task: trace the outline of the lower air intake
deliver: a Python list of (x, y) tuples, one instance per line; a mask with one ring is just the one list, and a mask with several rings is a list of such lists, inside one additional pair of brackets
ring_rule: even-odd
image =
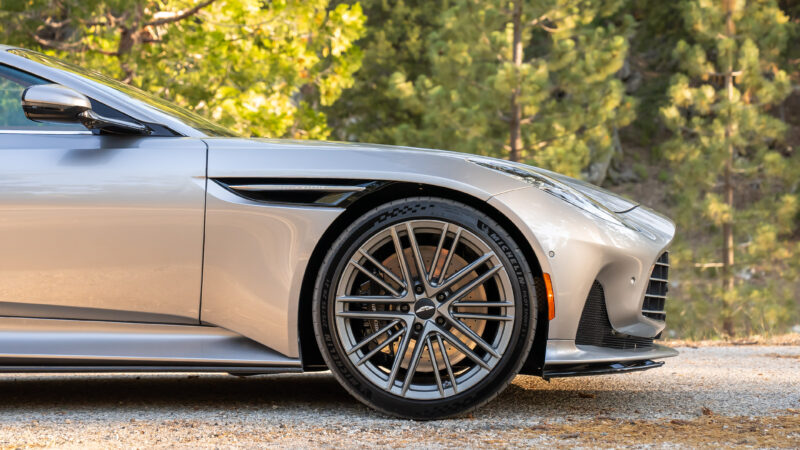
[(587, 298), (579, 324), (576, 339), (576, 345), (589, 345), (617, 349), (625, 349), (648, 348), (653, 347), (653, 338), (646, 338), (621, 334), (614, 331), (609, 320), (603, 287), (599, 282), (595, 281)]

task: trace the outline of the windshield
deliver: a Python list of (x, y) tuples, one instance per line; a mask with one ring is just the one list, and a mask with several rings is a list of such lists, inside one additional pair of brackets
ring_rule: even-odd
[(238, 134), (214, 123), (197, 114), (187, 110), (137, 88), (121, 82), (97, 72), (85, 69), (62, 60), (40, 53), (24, 49), (10, 49), (9, 52), (51, 67), (73, 73), (80, 76), (118, 91), (145, 104), (179, 120), (189, 126), (210, 136), (218, 136), (229, 137), (238, 136)]

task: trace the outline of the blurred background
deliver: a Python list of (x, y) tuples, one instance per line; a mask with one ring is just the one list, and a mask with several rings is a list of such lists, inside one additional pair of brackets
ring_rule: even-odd
[(0, 43), (36, 49), (107, 74), (193, 110), (244, 135), (306, 139), (328, 139), (441, 148), (521, 161), (581, 178), (637, 200), (672, 217), (680, 228), (671, 255), (668, 337), (698, 339), (800, 333), (800, 1), (788, 0), (244, 0), (0, 0)]

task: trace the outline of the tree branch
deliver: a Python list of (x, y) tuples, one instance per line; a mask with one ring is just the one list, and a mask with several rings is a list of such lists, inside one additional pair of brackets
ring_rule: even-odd
[(530, 21), (529, 24), (531, 26), (538, 26), (542, 21), (549, 20), (548, 18), (548, 14), (546, 13)]
[(554, 33), (560, 31), (558, 28), (550, 27), (547, 26), (542, 23), (540, 23), (535, 26), (537, 26), (545, 31), (549, 32), (550, 33)]
[(46, 39), (41, 37), (35, 33), (30, 33), (33, 38), (39, 45), (61, 51), (75, 51), (79, 47), (83, 45), (81, 42), (63, 43), (53, 40)]
[(195, 14), (203, 8), (217, 0), (205, 0), (190, 9), (181, 12), (177, 12), (173, 13), (169, 17), (165, 17), (161, 18), (145, 23), (145, 26), (158, 26), (176, 22), (184, 19)]

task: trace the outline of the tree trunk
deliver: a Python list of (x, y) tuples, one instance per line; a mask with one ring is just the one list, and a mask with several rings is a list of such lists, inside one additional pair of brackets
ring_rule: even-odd
[[(733, 212), (734, 202), (734, 186), (732, 178), (732, 172), (734, 149), (732, 142), (732, 117), (730, 110), (725, 130), (725, 135), (727, 146), (727, 156), (725, 161), (724, 184), (725, 201), (731, 212), (731, 216), (723, 225), (723, 292), (729, 296), (734, 290), (734, 274), (733, 270), (734, 258)], [(727, 66), (725, 72), (725, 85), (727, 98), (730, 103), (733, 99), (733, 52), (728, 55)], [(725, 0), (726, 24), (726, 38), (730, 39), (734, 37), (735, 29), (732, 16), (734, 5), (734, 0)], [(735, 332), (731, 309), (723, 304), (723, 331), (731, 337)]]
[(511, 94), (510, 144), (510, 152), (509, 159), (512, 161), (519, 161), (521, 156), (522, 139), (521, 138), (521, 129), (522, 109), (519, 103), (519, 97), (521, 89), (519, 82), (519, 70), (522, 64), (522, 0), (515, 0), (513, 6), (513, 14), (512, 18), (513, 26), (513, 35), (512, 54), (513, 63), (516, 69), (515, 73), (516, 77), (515, 85)]

